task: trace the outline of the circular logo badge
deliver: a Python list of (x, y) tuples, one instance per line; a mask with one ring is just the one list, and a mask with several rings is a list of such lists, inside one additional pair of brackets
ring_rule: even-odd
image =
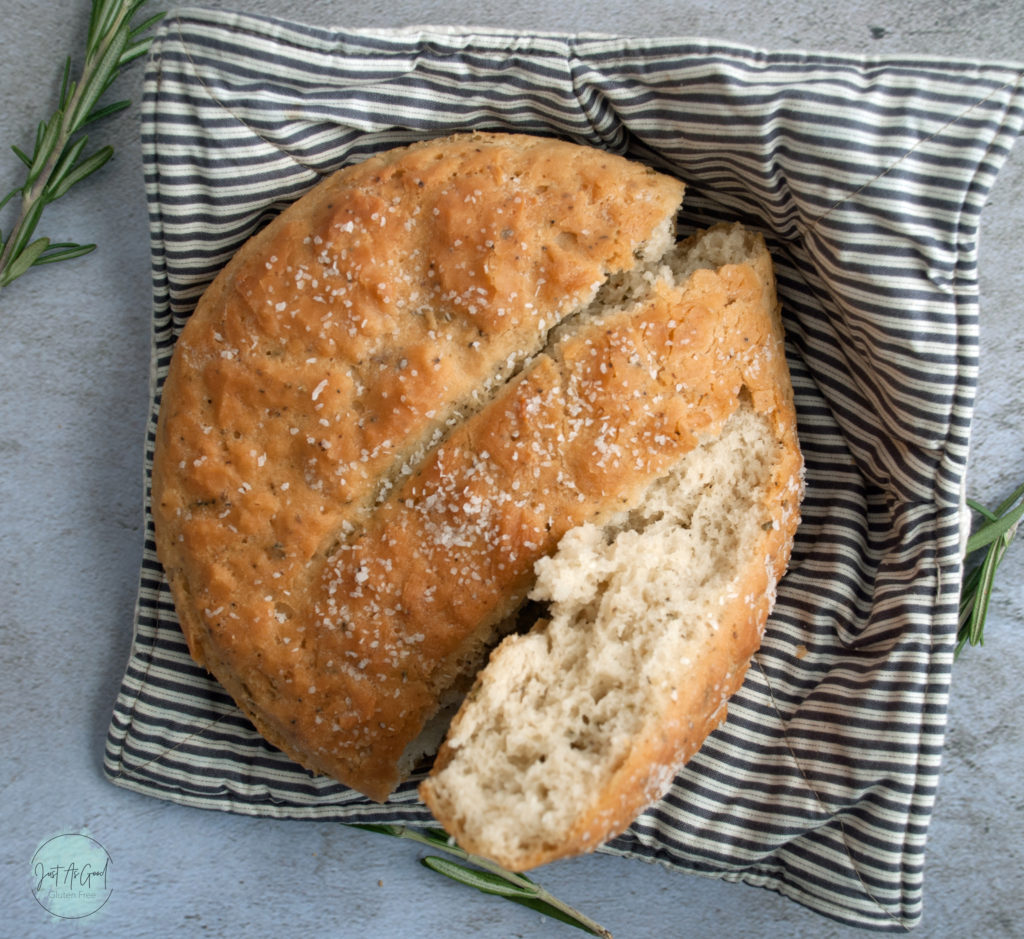
[(31, 861), (31, 872), (34, 896), (41, 906), (54, 916), (65, 919), (79, 919), (93, 914), (105, 904), (111, 893), (109, 874), (110, 858), (104, 847), (91, 837), (83, 834), (62, 834), (49, 839), (38, 848)]

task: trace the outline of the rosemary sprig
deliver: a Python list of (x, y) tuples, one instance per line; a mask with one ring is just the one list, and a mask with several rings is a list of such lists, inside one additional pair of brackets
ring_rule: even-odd
[(132, 21), (147, 0), (93, 0), (82, 70), (78, 80), (71, 80), (71, 56), (64, 62), (57, 108), (48, 120), (39, 122), (31, 155), (14, 145), (11, 149), (26, 167), (25, 180), (0, 199), (0, 210), (20, 194), (20, 211), (6, 239), (0, 230), (0, 289), (6, 286), (35, 266), (71, 259), (91, 252), (96, 245), (51, 241), (48, 237), (32, 238), (46, 206), (65, 194), (71, 187), (100, 169), (114, 155), (112, 146), (104, 146), (87, 156), (83, 156), (88, 140), (82, 129), (129, 106), (128, 100), (98, 106), (99, 100), (126, 66), (149, 49), (148, 31), (164, 14), (155, 14), (134, 27)]
[(1012, 494), (993, 511), (968, 498), (968, 505), (983, 519), (967, 542), (965, 563), (981, 554), (980, 560), (969, 569), (962, 582), (960, 598), (956, 655), (968, 644), (977, 646), (983, 644), (984, 627), (996, 571), (1024, 516), (1024, 482)]
[(351, 827), (411, 840), (431, 848), (452, 855), (474, 866), (468, 866), (434, 856), (423, 857), (421, 861), (428, 868), (488, 894), (500, 896), (604, 939), (612, 939), (609, 931), (577, 910), (556, 898), (544, 888), (524, 875), (507, 871), (492, 861), (469, 853), (462, 849), (441, 829), (418, 829), (400, 825), (380, 824), (358, 824), (352, 823)]

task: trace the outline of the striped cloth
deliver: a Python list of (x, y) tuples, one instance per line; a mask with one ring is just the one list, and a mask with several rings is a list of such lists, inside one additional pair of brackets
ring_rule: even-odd
[[(146, 73), (142, 137), (151, 224), (154, 290), (152, 411), (145, 455), (150, 467), (158, 400), (175, 337), (208, 282), (244, 240), (327, 172), (394, 145), (471, 128), (551, 134), (625, 153), (680, 176), (688, 185), (685, 226), (736, 218), (764, 232), (776, 259), (808, 478), (804, 520), (765, 640), (724, 724), (679, 775), (668, 795), (604, 851), (663, 862), (677, 869), (767, 886), (840, 921), (880, 929), (910, 928), (921, 918), (923, 847), (938, 782), (952, 663), (960, 568), (962, 490), (977, 370), (977, 240), (980, 209), (1024, 118), (1021, 66), (928, 59), (886, 59), (757, 50), (692, 39), (652, 40), (438, 29), (341, 32), (214, 12), (187, 11), (164, 21)], [(109, 731), (104, 768), (115, 784), (188, 805), (277, 817), (427, 823), (412, 780), (381, 807), (328, 779), (313, 777), (265, 743), (187, 652), (155, 552), (149, 514), (132, 651)]]

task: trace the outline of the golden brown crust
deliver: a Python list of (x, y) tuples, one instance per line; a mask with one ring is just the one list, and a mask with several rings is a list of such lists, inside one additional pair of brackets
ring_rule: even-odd
[[(266, 738), (310, 769), (330, 774), (376, 799), (384, 799), (398, 781), (397, 758), (436, 704), (437, 695), (492, 622), (523, 593), (533, 559), (550, 548), (566, 524), (612, 506), (638, 479), (599, 472), (589, 457), (587, 436), (550, 465), (534, 460), (534, 504), (507, 507), (493, 519), (508, 554), (478, 553), (486, 536), (478, 508), (517, 479), (515, 428), (542, 447), (534, 414), (550, 410), (550, 422), (573, 420), (554, 399), (573, 373), (571, 339), (558, 361), (542, 355), (511, 384), (508, 377), (544, 346), (548, 328), (586, 303), (609, 273), (633, 267), (634, 256), (681, 201), (682, 184), (605, 153), (538, 138), (470, 134), (387, 153), (332, 176), (247, 243), (206, 292), (180, 338), (163, 390), (153, 471), (152, 502), (157, 545), (190, 650), (217, 677)], [(438, 504), (452, 477), (482, 463), (488, 470), (465, 478), (473, 497), (456, 509)], [(683, 427), (680, 403), (667, 400), (657, 426)], [(465, 569), (487, 587), (471, 592), (450, 568)], [(437, 525), (458, 529), (447, 541), (433, 537)], [(559, 497), (545, 505), (543, 492), (558, 489)]]
[[(702, 649), (692, 651), (695, 666), (681, 671), (673, 693), (635, 737), (625, 762), (591, 792), (591, 803), (579, 807), (578, 819), (570, 832), (553, 835), (549, 843), (532, 845), (529, 850), (496, 844), (462, 823), (462, 813), (437, 777), (456, 755), (450, 743), (442, 745), (430, 777), (420, 785), (420, 795), (437, 819), (465, 850), (491, 858), (510, 870), (526, 870), (557, 859), (590, 851), (627, 828), (641, 810), (663, 795), (678, 768), (692, 756), (725, 715), (727, 699), (739, 688), (759, 643), (775, 597), (776, 584), (788, 564), (802, 497), (802, 461), (797, 440), (795, 412), (770, 259), (764, 247), (750, 263), (695, 273), (687, 290), (664, 300), (664, 311), (671, 311), (676, 345), (667, 346), (666, 365), (683, 385), (681, 425), (711, 433), (736, 407), (741, 386), (748, 391), (753, 408), (768, 420), (780, 449), (760, 510), (767, 522), (733, 599), (723, 605), (717, 630), (709, 634)], [(494, 666), (518, 639), (512, 636), (490, 656)], [(700, 350), (696, 356), (681, 352), (681, 337), (690, 337), (689, 349)], [(452, 729), (457, 735), (458, 715)]]

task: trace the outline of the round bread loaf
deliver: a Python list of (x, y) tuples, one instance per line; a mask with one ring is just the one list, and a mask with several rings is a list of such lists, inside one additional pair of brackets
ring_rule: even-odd
[[(214, 674), (266, 739), (306, 766), (383, 801), (412, 766), (424, 728), (440, 707), (459, 697), (534, 585), (534, 562), (553, 553), (563, 534), (585, 521), (600, 522), (633, 503), (704, 435), (714, 435), (742, 395), (739, 375), (695, 380), (693, 361), (775, 346), (769, 318), (743, 333), (698, 326), (684, 355), (672, 281), (652, 274), (672, 244), (682, 183), (596, 149), (519, 135), (471, 134), (393, 150), (330, 176), (246, 243), (209, 287), (181, 334), (162, 391), (150, 495), (158, 550), (191, 654)], [(754, 400), (775, 407), (782, 353), (748, 381)], [(769, 288), (743, 270), (735, 277), (756, 294)]]

